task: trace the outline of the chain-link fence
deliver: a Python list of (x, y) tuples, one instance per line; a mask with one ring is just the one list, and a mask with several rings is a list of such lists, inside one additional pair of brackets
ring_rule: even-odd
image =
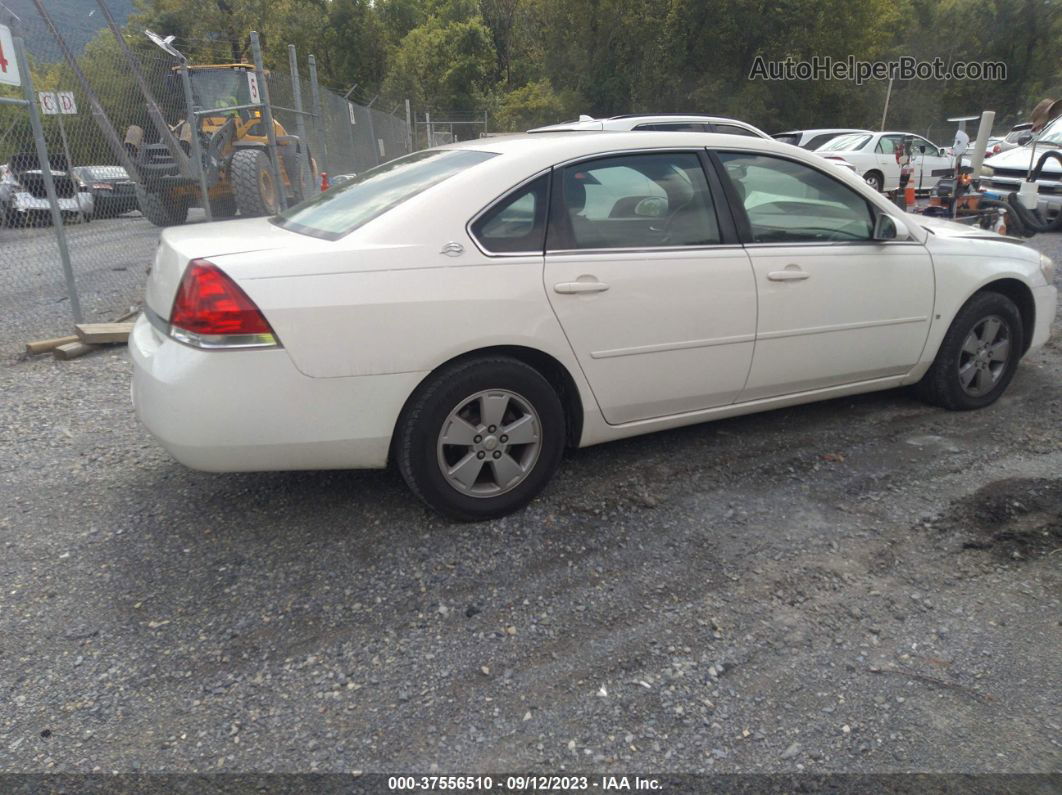
[[(289, 185), (276, 198), (289, 204), (319, 191), (321, 171), (334, 175), (356, 173), (408, 152), (412, 145), (402, 107), (398, 116), (353, 102), (318, 84), (309, 58), (263, 71), (264, 85), (257, 85), (253, 60), (214, 41), (172, 39), (169, 53), (143, 35), (124, 34), (121, 41), (107, 28), (98, 33), (77, 29), (84, 21), (48, 18), (47, 3), (42, 13), (24, 15), (10, 26), (24, 37), (61, 210), (82, 321), (114, 321), (138, 306), (162, 226), (207, 221), (202, 195), (205, 187), (213, 221), (239, 214), (263, 215), (276, 209), (264, 205), (250, 212), (235, 200), (234, 153), (248, 144), (276, 145), (279, 184)], [(32, 154), (34, 148), (27, 108), (0, 103), (0, 177), (9, 187), (0, 189), (0, 355), (9, 356), (29, 340), (72, 333), (74, 317), (48, 204)], [(267, 141), (264, 106), (255, 106), (255, 90), (271, 101), (277, 141)], [(0, 83), (0, 97), (22, 97), (22, 89)], [(187, 82), (178, 55), (188, 59)], [(189, 125), (189, 87), (195, 122)], [(290, 68), (299, 70), (294, 82)]]

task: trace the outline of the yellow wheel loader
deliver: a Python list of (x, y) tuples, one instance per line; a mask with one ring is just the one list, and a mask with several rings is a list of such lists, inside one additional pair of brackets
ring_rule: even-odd
[[(193, 154), (192, 135), (198, 136), (213, 218), (272, 215), (280, 211), (279, 190), (289, 204), (303, 200), (304, 184), (316, 185), (318, 171), (306, 144), (274, 120), (278, 157), (277, 170), (282, 184), (277, 185), (269, 151), (266, 123), (262, 110), (252, 104), (248, 76), (255, 68), (247, 63), (231, 64), (188, 66), (194, 104), (205, 112), (197, 116), (198, 129), (192, 130), (184, 117), (169, 127), (170, 139), (146, 144), (144, 129), (134, 125), (127, 129), (124, 144), (139, 173), (137, 192), (142, 214), (155, 225), (166, 226), (185, 223), (190, 206), (202, 204), (202, 197), (196, 173), (179, 162), (173, 147), (180, 146), (186, 163)], [(179, 65), (165, 78), (174, 97), (181, 97)], [(301, 175), (302, 163), (308, 164), (310, 174)], [(183, 108), (183, 99), (173, 104)]]

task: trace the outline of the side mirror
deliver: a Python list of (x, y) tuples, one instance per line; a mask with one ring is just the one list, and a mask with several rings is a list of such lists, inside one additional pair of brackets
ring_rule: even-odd
[(946, 149), (944, 148), (939, 148), (937, 153), (939, 157), (947, 157), (948, 153)]
[(1034, 136), (1031, 132), (1025, 131), (1018, 136), (1017, 142), (1019, 146), (1024, 146), (1031, 142)]
[(909, 237), (907, 231), (897, 220), (887, 213), (879, 213), (875, 221), (873, 233), (873, 239), (879, 241), (891, 241), (904, 240)]

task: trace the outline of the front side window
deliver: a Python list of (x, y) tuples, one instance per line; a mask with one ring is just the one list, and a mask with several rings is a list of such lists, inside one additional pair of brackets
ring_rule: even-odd
[(820, 171), (804, 164), (782, 158), (763, 155), (739, 153), (719, 153), (727, 174), (740, 197), (751, 227), (752, 243), (804, 242), (823, 242), (868, 240), (872, 237), (873, 219), (868, 202), (856, 192)]
[(271, 220), (277, 225), (295, 232), (331, 240), (338, 239), (402, 203), (458, 173), (495, 157), (494, 153), (463, 149), (432, 149), (411, 154), (377, 166), (281, 213)]
[(499, 201), (476, 220), (471, 227), (472, 234), (483, 248), (492, 253), (543, 253), (546, 223), (546, 205), (549, 175), (544, 175), (517, 189)]
[(560, 190), (555, 189), (552, 204), (549, 244), (550, 250), (579, 249), (635, 248), (711, 245), (721, 241), (714, 205), (699, 158), (695, 153), (654, 153), (611, 157), (562, 168), (559, 179)]

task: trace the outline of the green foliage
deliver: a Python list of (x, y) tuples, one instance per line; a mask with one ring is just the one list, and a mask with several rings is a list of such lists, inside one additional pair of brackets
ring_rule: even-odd
[[(409, 98), (417, 110), (493, 112), (492, 129), (518, 129), (584, 114), (603, 115), (640, 111), (695, 111), (737, 116), (768, 130), (817, 126), (879, 126), (887, 81), (767, 81), (747, 79), (755, 58), (807, 60), (814, 56), (876, 60), (908, 55), (921, 60), (1004, 61), (1010, 70), (1006, 81), (896, 81), (891, 97), (888, 126), (951, 136), (946, 116), (996, 109), (999, 126), (1018, 120), (1043, 96), (1062, 96), (1062, 0), (627, 0), (137, 0), (139, 11), (129, 22), (130, 41), (142, 42), (143, 27), (178, 36), (177, 43), (197, 62), (249, 58), (249, 30), (261, 32), (267, 66), (286, 68), (288, 43), (295, 43), (301, 56), (316, 54), (323, 83), (345, 89), (357, 83), (360, 96), (382, 93), (393, 104)], [(106, 105), (129, 109), (116, 125), (133, 122), (143, 112), (106, 31), (86, 49), (83, 59), (112, 86)]]

